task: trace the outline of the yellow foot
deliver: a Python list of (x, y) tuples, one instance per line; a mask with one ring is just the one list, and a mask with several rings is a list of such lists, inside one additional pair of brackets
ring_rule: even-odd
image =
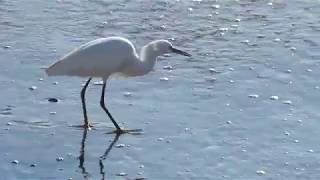
[(143, 134), (143, 133), (142, 129), (119, 129), (115, 130), (111, 132), (107, 133), (108, 134), (118, 134), (116, 135), (126, 134), (139, 135)]
[(72, 125), (72, 127), (80, 128), (84, 128), (90, 130), (93, 128), (91, 127), (95, 127), (91, 124), (86, 124), (82, 125)]

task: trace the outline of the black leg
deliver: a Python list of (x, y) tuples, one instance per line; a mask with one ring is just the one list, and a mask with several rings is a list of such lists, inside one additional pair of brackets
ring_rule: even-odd
[(100, 102), (100, 104), (102, 108), (107, 114), (112, 122), (116, 128), (116, 130), (117, 128), (116, 133), (119, 134), (123, 133), (122, 129), (119, 126), (114, 119), (111, 114), (108, 110), (105, 105), (104, 99), (105, 93), (106, 84), (106, 80), (102, 80), (104, 81), (103, 84), (101, 97)]
[(85, 93), (88, 86), (92, 78), (90, 77), (87, 81), (83, 88), (82, 87), (81, 94), (82, 106), (83, 110), (84, 120), (85, 124), (84, 125), (85, 128), (89, 128), (90, 127), (87, 115), (87, 113), (85, 99)]

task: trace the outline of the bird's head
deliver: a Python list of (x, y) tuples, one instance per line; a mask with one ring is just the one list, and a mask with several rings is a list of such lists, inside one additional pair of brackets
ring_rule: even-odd
[(168, 42), (170, 41), (164, 40), (157, 40), (152, 43), (153, 45), (152, 46), (155, 52), (156, 50), (159, 54), (174, 53), (190, 57), (191, 55), (188, 53), (181, 50), (177, 49), (173, 47), (172, 43)]

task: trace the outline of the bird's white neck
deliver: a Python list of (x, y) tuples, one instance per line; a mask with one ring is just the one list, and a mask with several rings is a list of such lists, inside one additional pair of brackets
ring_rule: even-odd
[(140, 56), (140, 60), (142, 63), (143, 69), (145, 69), (146, 73), (150, 72), (153, 68), (157, 59), (157, 57), (161, 55), (156, 51), (152, 45), (153, 44), (149, 44), (145, 46), (141, 49)]
[(158, 56), (162, 55), (154, 46), (151, 42), (143, 47), (140, 52), (140, 56), (136, 56), (136, 59), (132, 62), (135, 63), (131, 66), (128, 67), (131, 67), (124, 70), (123, 69), (123, 73), (130, 76), (139, 76), (144, 75), (148, 73), (153, 70), (153, 66), (154, 67)]

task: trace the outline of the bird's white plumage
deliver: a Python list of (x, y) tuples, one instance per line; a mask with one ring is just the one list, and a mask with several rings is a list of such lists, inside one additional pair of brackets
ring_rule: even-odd
[(178, 49), (173, 48), (171, 43), (165, 40), (157, 40), (149, 43), (141, 49), (140, 57), (139, 57), (133, 44), (127, 39), (120, 37), (111, 37), (107, 38), (102, 38), (91, 41), (83, 45), (69, 53), (48, 68), (45, 72), (50, 76), (66, 75), (69, 76), (92, 77), (101, 77), (106, 80), (111, 75), (117, 73), (127, 76), (136, 76), (143, 75), (151, 71), (155, 64), (157, 57), (166, 53), (174, 52), (180, 54), (187, 56), (191, 55)]
[(131, 42), (124, 38), (118, 37), (112, 37), (108, 38), (101, 38), (87, 43), (72, 51), (62, 58), (57, 62), (47, 69), (47, 75), (60, 75), (79, 76), (86, 77), (90, 76), (93, 77), (102, 77), (106, 78), (110, 75), (114, 73), (119, 72), (132, 62), (136, 60), (137, 58), (136, 50)]

